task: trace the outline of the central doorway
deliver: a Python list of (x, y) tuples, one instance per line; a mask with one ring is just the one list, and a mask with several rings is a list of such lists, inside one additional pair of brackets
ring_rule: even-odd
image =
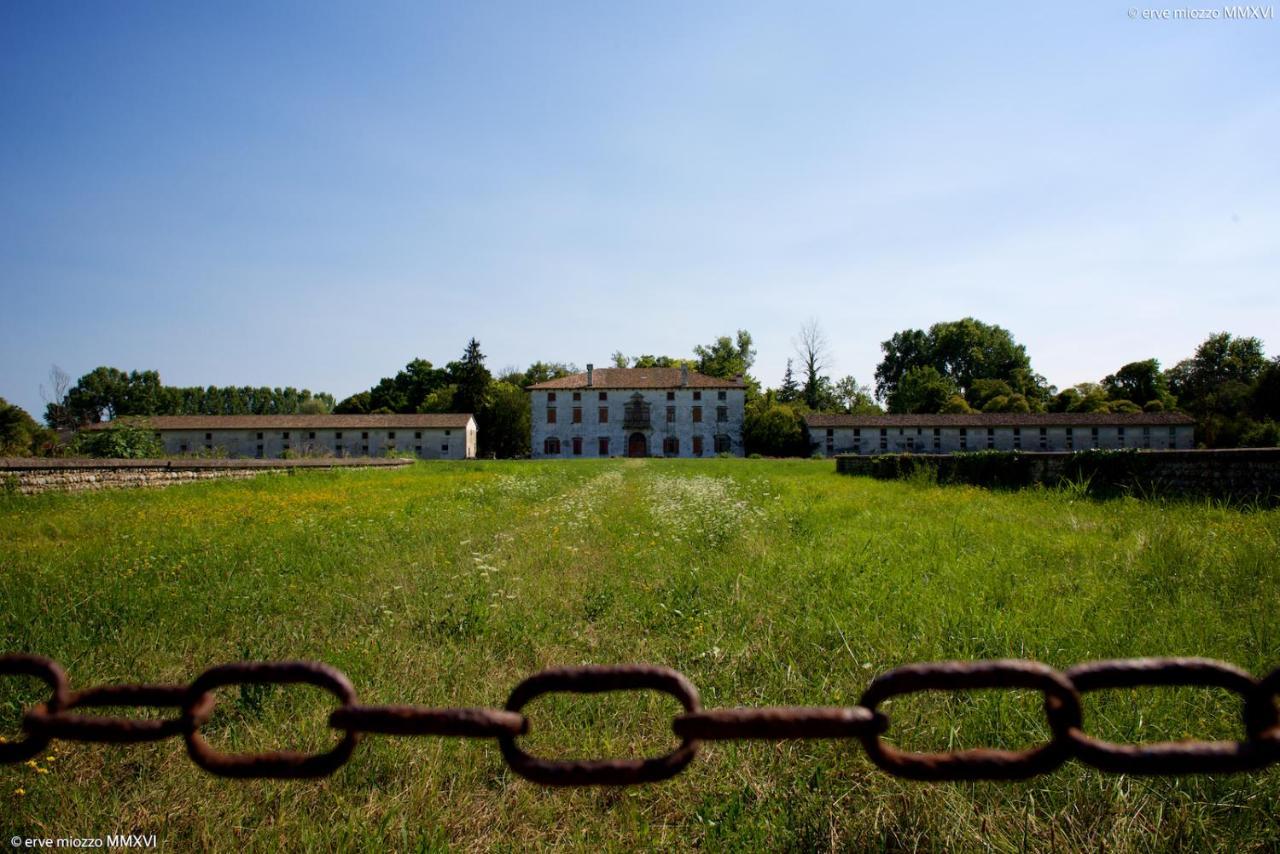
[(648, 457), (648, 449), (646, 437), (641, 432), (636, 432), (630, 435), (628, 442), (628, 457)]

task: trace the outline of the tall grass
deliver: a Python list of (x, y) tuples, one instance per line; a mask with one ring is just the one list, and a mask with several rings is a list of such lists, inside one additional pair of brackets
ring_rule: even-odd
[[(210, 664), (244, 658), (321, 658), (349, 674), (363, 701), (499, 706), (519, 679), (548, 665), (645, 661), (677, 667), (698, 685), (705, 705), (853, 704), (874, 674), (907, 662), (958, 658), (1029, 657), (1060, 667), (1108, 656), (1201, 655), (1227, 659), (1259, 674), (1280, 663), (1280, 513), (1200, 504), (1087, 499), (1077, 490), (991, 491), (835, 476), (829, 463), (738, 460), (430, 464), (394, 471), (343, 471), (92, 495), (0, 496), (0, 649), (37, 651), (62, 661), (76, 686), (118, 681), (186, 681)], [(547, 790), (513, 777), (488, 742), (369, 737), (337, 775), (317, 782), (223, 781), (192, 767), (178, 741), (121, 748), (61, 743), (34, 765), (0, 767), (0, 836), (90, 836), (132, 831), (154, 833), (172, 850), (310, 848), (716, 848), (1274, 850), (1280, 837), (1280, 774), (1146, 779), (1102, 775), (1073, 762), (1050, 776), (1019, 784), (923, 784), (888, 778), (847, 743), (708, 744), (685, 774), (667, 783), (632, 789)], [(530, 705), (529, 751), (564, 757), (655, 754), (670, 747), (673, 701), (643, 692), (590, 698), (544, 697)], [(913, 749), (1030, 745), (1046, 733), (1038, 697), (1024, 691), (902, 697), (886, 706), (896, 743)], [(1085, 722), (1095, 735), (1126, 740), (1237, 736), (1238, 699), (1217, 691), (1144, 689), (1088, 695)], [(208, 739), (225, 750), (321, 747), (334, 739), (323, 724), (332, 699), (315, 689), (222, 689)], [(36, 682), (0, 680), (0, 732), (15, 735), (20, 708), (40, 699)]]

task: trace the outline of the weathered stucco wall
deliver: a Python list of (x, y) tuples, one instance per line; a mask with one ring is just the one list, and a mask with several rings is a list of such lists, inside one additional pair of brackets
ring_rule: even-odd
[(1194, 445), (1194, 425), (1130, 425), (1126, 427), (1111, 425), (1066, 427), (1057, 425), (1019, 427), (1003, 426), (990, 428), (922, 427), (855, 428), (847, 427), (809, 428), (810, 449), (832, 456), (837, 454), (926, 453), (948, 453), (983, 450), (1068, 452), (1093, 448), (1108, 449), (1134, 448), (1160, 450), (1173, 448), (1192, 449)]
[[(1122, 457), (1120, 466), (1130, 487), (1156, 494), (1200, 495), (1243, 501), (1263, 500), (1273, 504), (1280, 500), (1280, 448), (1259, 449), (1173, 450), (1138, 451)], [(1069, 472), (1069, 465), (1078, 455), (1055, 452), (1025, 452), (1018, 455), (1029, 467), (1028, 482), (1053, 484), (1061, 481)], [(876, 455), (841, 455), (836, 458), (838, 472), (869, 475), (877, 471)], [(903, 459), (940, 460), (949, 455), (897, 455)]]
[(379, 467), (392, 468), (413, 464), (411, 460), (395, 459), (340, 460), (109, 460), (0, 458), (0, 490), (22, 494), (34, 494), (49, 491), (82, 491), (114, 488), (155, 487), (215, 479), (244, 479), (267, 473), (282, 473), (294, 469)]
[(339, 457), (359, 457), (376, 456), (392, 452), (412, 452), (421, 459), (474, 459), (476, 446), (476, 430), (472, 421), (467, 429), (414, 427), (386, 429), (340, 429), (207, 429), (181, 430), (163, 429), (155, 431), (169, 454), (220, 452), (235, 458), (278, 458), (287, 451), (297, 454), (329, 453)]

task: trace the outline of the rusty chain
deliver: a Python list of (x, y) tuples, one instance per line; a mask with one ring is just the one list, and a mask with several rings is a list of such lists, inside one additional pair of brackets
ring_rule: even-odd
[[(25, 712), (20, 741), (0, 741), (0, 764), (22, 762), (40, 753), (51, 740), (123, 743), (155, 741), (182, 736), (192, 761), (215, 775), (244, 778), (303, 778), (328, 776), (348, 761), (362, 734), (496, 738), (506, 764), (518, 775), (547, 786), (627, 785), (664, 780), (681, 772), (696, 757), (700, 741), (812, 739), (857, 739), (877, 767), (899, 777), (923, 780), (1021, 779), (1051, 772), (1073, 758), (1102, 771), (1142, 775), (1215, 774), (1257, 770), (1280, 762), (1280, 716), (1274, 698), (1280, 691), (1280, 667), (1260, 680), (1231, 664), (1200, 658), (1153, 658), (1091, 662), (1061, 671), (1033, 661), (1013, 660), (912, 664), (875, 677), (854, 707), (701, 708), (697, 690), (682, 674), (665, 667), (646, 665), (562, 667), (539, 672), (515, 686), (503, 709), (360, 705), (347, 676), (325, 663), (300, 661), (234, 663), (209, 668), (188, 685), (108, 685), (72, 692), (62, 667), (48, 658), (26, 654), (0, 655), (0, 676), (33, 676), (48, 685), (50, 698)], [(675, 698), (685, 710), (671, 722), (680, 744), (666, 755), (642, 759), (555, 760), (532, 756), (515, 741), (531, 729), (522, 709), (535, 698), (552, 692), (592, 693), (655, 690)], [(1021, 751), (981, 748), (926, 754), (906, 752), (883, 741), (892, 720), (878, 708), (890, 698), (920, 692), (1010, 688), (1041, 691), (1051, 736), (1045, 744)], [(1225, 689), (1241, 696), (1244, 741), (1187, 741), (1125, 745), (1098, 740), (1085, 733), (1083, 695), (1095, 691), (1148, 686), (1198, 686)], [(334, 747), (323, 753), (270, 752), (226, 755), (211, 748), (199, 731), (215, 709), (214, 689), (234, 685), (277, 685), (302, 683), (333, 693), (340, 705), (328, 716), (328, 725), (342, 735)], [(98, 717), (75, 713), (80, 707), (172, 707), (178, 714), (163, 718)]]

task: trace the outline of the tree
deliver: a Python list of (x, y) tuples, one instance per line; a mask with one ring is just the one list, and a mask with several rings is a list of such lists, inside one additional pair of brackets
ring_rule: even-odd
[(338, 414), (366, 414), (372, 409), (371, 400), (371, 391), (363, 391), (350, 396), (339, 402), (334, 408), (334, 412)]
[(803, 395), (806, 403), (811, 409), (820, 409), (822, 393), (822, 371), (828, 367), (830, 356), (830, 345), (818, 321), (811, 318), (802, 327), (793, 343), (801, 362), (801, 366), (804, 373)]
[(0, 457), (13, 456), (31, 456), (46, 453), (56, 442), (57, 437), (53, 431), (38, 424), (25, 410), (0, 398)]
[(883, 411), (875, 403), (869, 386), (859, 384), (853, 376), (846, 376), (835, 384), (834, 389), (837, 400), (842, 411), (848, 414), (875, 414)]
[(524, 390), (516, 384), (498, 381), (490, 386), (486, 409), (483, 414), (489, 435), (487, 447), (490, 452), (499, 457), (507, 458), (528, 456), (530, 452), (531, 412), (529, 402)]
[(1178, 363), (1166, 373), (1166, 379), (1170, 390), (1187, 410), (1199, 414), (1211, 412), (1222, 414), (1238, 411), (1240, 398), (1247, 397), (1249, 389), (1262, 373), (1267, 365), (1260, 340), (1256, 338), (1234, 337), (1225, 332), (1212, 335), (1198, 347), (1193, 357)]
[(788, 358), (786, 365), (786, 369), (782, 383), (776, 394), (776, 399), (782, 403), (792, 403), (800, 399), (801, 395), (801, 391), (799, 386), (794, 377), (792, 359)]
[(49, 374), (49, 388), (40, 385), (40, 394), (46, 405), (45, 416), (46, 424), (55, 430), (72, 430), (77, 426), (66, 406), (66, 397), (70, 384), (70, 376), (57, 365), (52, 365)]
[(931, 367), (941, 376), (950, 379), (970, 404), (975, 405), (970, 393), (976, 380), (993, 379), (1005, 381), (1014, 393), (1023, 395), (1037, 409), (1042, 408), (1051, 391), (1044, 379), (1033, 371), (1024, 346), (1016, 343), (1009, 331), (997, 325), (988, 325), (969, 316), (958, 321), (935, 323), (928, 331), (906, 330), (896, 333), (881, 345), (884, 355), (876, 371), (876, 394), (885, 401), (892, 399), (900, 383), (911, 369)]
[(458, 388), (454, 398), (454, 404), (459, 412), (480, 413), (485, 407), (488, 387), (492, 379), (490, 372), (485, 366), (479, 342), (474, 338), (470, 338), (460, 361), (451, 363), (448, 367), (449, 377)]
[(1254, 385), (1251, 395), (1251, 413), (1254, 418), (1261, 420), (1280, 420), (1280, 356), (1270, 362), (1259, 375)]
[(522, 388), (526, 388), (531, 385), (570, 375), (578, 372), (577, 367), (571, 363), (536, 361), (525, 371), (518, 384)]
[(808, 456), (803, 420), (799, 412), (790, 405), (778, 402), (774, 394), (770, 392), (749, 403), (744, 414), (743, 435), (745, 450), (749, 453), (756, 453), (768, 456)]
[(698, 345), (694, 347), (694, 353), (698, 360), (696, 370), (704, 375), (727, 379), (733, 379), (740, 376), (745, 377), (754, 363), (756, 352), (752, 347), (753, 343), (751, 335), (745, 330), (738, 330), (735, 338), (720, 336), (709, 346)]
[(1106, 376), (1101, 384), (1111, 398), (1128, 400), (1140, 404), (1156, 400), (1166, 404), (1171, 402), (1167, 382), (1157, 359), (1153, 358), (1126, 364), (1113, 374)]
[(887, 402), (890, 413), (939, 413), (952, 396), (959, 393), (954, 380), (944, 375), (931, 365), (911, 367), (897, 382)]
[(629, 363), (628, 357), (620, 351), (615, 351), (611, 356), (611, 361), (614, 367), (621, 369), (627, 368)]

